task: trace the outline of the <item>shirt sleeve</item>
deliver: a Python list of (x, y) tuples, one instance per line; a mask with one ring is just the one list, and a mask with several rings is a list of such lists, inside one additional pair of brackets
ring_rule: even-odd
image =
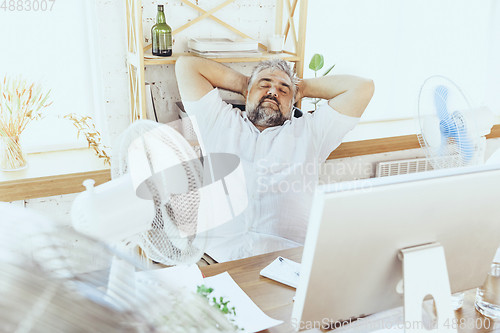
[(342, 114), (330, 107), (328, 103), (326, 103), (312, 114), (313, 134), (314, 132), (313, 139), (319, 153), (319, 159), (320, 163), (324, 162), (328, 157), (332, 151), (338, 147), (347, 133), (354, 128), (359, 121), (360, 118), (347, 116)]
[(217, 88), (215, 88), (197, 101), (191, 102), (183, 101), (184, 108), (192, 121), (194, 118), (193, 127), (195, 131), (199, 142), (203, 149), (207, 146), (213, 146), (214, 142), (220, 139), (221, 134), (223, 130), (232, 127), (235, 120), (236, 114), (232, 106), (223, 101)]

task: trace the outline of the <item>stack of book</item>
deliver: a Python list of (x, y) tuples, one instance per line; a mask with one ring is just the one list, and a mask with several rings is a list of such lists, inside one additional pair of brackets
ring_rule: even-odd
[(188, 52), (192, 53), (196, 55), (208, 58), (222, 58), (245, 57), (257, 57), (263, 55), (258, 49), (258, 42), (251, 39), (214, 38), (196, 38), (188, 40)]

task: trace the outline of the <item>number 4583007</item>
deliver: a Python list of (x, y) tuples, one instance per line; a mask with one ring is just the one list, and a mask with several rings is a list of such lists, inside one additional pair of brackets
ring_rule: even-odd
[(4, 0), (0, 6), (0, 10), (9, 11), (51, 11), (55, 3), (55, 0)]

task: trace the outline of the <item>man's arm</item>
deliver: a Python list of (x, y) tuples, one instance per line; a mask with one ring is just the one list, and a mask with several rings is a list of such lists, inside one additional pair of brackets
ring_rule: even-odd
[(372, 97), (374, 92), (374, 85), (372, 80), (366, 79), (360, 77), (345, 75), (332, 75), (328, 76), (301, 80), (299, 83), (299, 88), (296, 99), (297, 101), (304, 97), (327, 99), (330, 106), (337, 111), (342, 114), (353, 117), (361, 117)]
[(246, 96), (247, 92), (248, 77), (228, 67), (216, 62), (207, 59), (191, 56), (181, 56), (176, 62), (175, 69), (178, 86), (182, 100), (187, 101), (197, 101), (208, 93), (215, 87), (224, 89), (239, 93)]

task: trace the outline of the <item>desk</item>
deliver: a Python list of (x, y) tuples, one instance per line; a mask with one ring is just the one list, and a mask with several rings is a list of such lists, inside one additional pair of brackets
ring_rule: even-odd
[[(279, 255), (294, 261), (301, 262), (303, 247), (298, 248), (281, 251), (229, 262), (202, 267), (201, 270), (205, 276), (213, 276), (228, 271), (231, 276), (234, 280), (249, 297), (254, 301), (256, 305), (268, 315), (275, 319), (283, 320), (284, 324), (272, 328), (263, 332), (281, 333), (282, 332), (295, 332), (290, 324), (293, 305), (293, 297), (295, 294), (295, 289), (269, 279), (260, 276), (259, 272)], [(457, 320), (465, 319), (465, 322), (476, 321), (484, 323), (485, 317), (474, 310), (475, 288), (466, 292), (463, 307), (455, 313)], [(500, 322), (495, 323), (492, 320), (490, 329), (479, 329), (473, 328), (457, 329), (461, 333), (467, 333), (500, 332)], [(357, 333), (362, 333), (362, 330), (350, 330), (350, 332)], [(321, 332), (321, 330), (317, 329), (306, 332)], [(342, 329), (333, 331), (342, 331)]]

